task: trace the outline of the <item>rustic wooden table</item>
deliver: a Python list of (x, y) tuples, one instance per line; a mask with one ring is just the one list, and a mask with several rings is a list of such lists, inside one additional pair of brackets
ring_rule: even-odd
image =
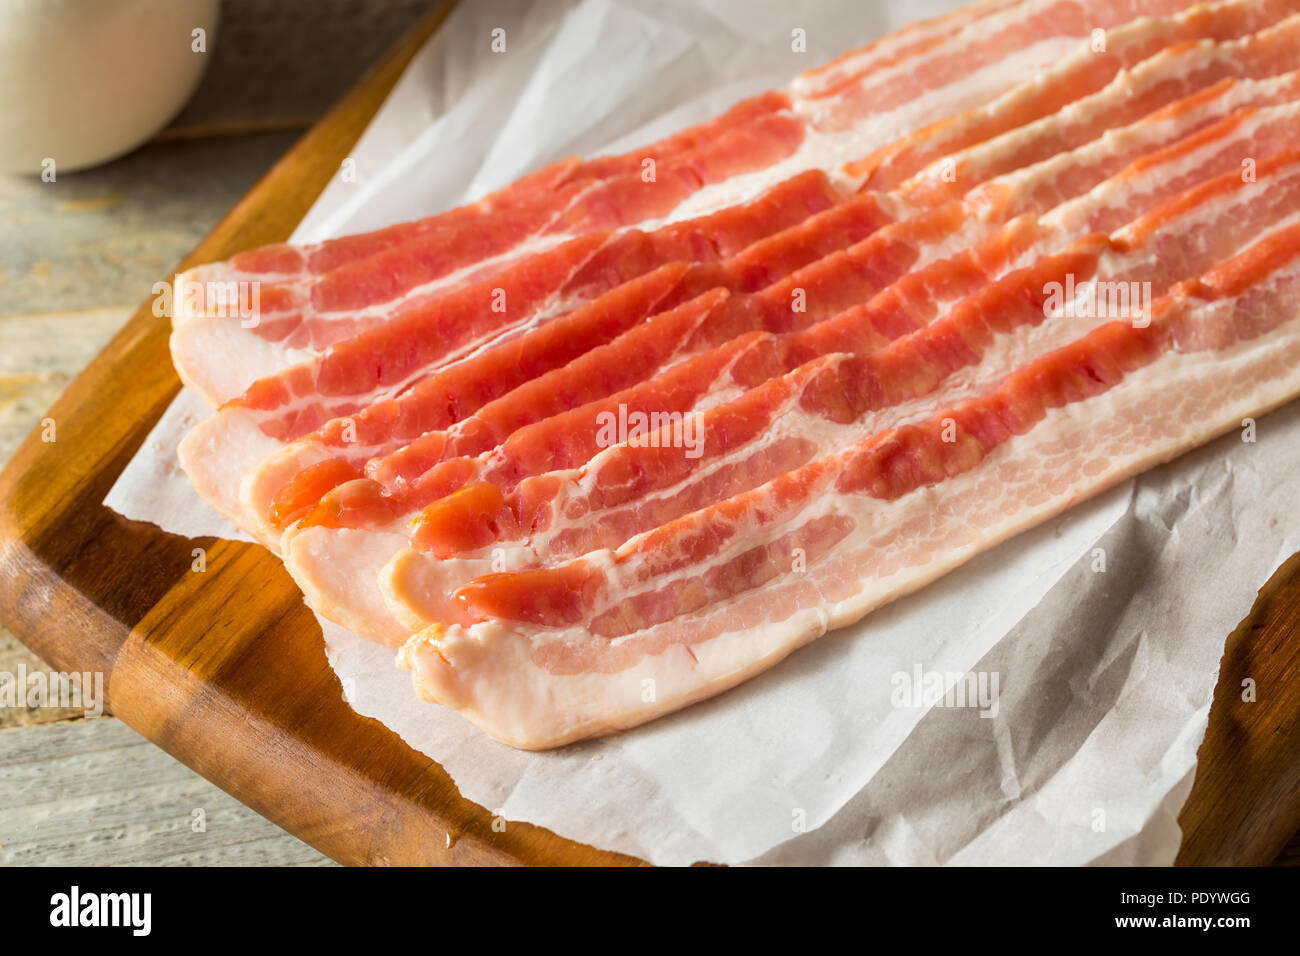
[[(151, 285), (187, 253), (272, 164), (430, 5), (424, 0), (224, 0), (222, 24), (204, 81), (182, 113), (157, 138), (117, 162), (45, 183), (35, 178), (0, 179), (0, 466), (57, 396), (148, 295)], [(245, 807), (110, 716), (86, 718), (80, 709), (0, 707), (0, 864), (330, 864), (327, 858)], [(40, 661), (0, 626), (0, 673), (44, 670)]]

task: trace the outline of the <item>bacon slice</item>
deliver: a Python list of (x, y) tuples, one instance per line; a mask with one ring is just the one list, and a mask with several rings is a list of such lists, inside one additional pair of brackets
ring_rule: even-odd
[(720, 692), (775, 663), (803, 644), (939, 577), (972, 556), (1145, 469), (1172, 458), (1300, 394), (1300, 225), (1280, 229), (1158, 303), (1148, 326), (1113, 321), (1011, 373), (991, 390), (920, 422), (888, 430), (746, 493), (668, 524), (612, 552), (598, 552), (553, 569), (485, 576), (457, 593), (473, 625), (430, 628), (410, 639), (398, 656), (423, 697), (453, 706), (493, 736), (519, 748), (540, 749), (631, 726)]
[(279, 279), (309, 275), (319, 275), (400, 244), (423, 233), (494, 213), (513, 204), (553, 192), (564, 184), (589, 178), (582, 173), (586, 165), (580, 156), (565, 158), (534, 172), (479, 200), (425, 219), (402, 223), (366, 233), (329, 239), (319, 243), (297, 246), (281, 243), (257, 248), (236, 254), (227, 262), (230, 278), (273, 277)]
[(912, 23), (865, 46), (842, 55), (822, 66), (807, 71), (795, 80), (793, 88), (797, 94), (806, 99), (817, 99), (835, 95), (860, 84), (865, 77), (918, 53), (928, 51), (972, 23), (1006, 9), (1022, 5), (1025, 0), (984, 0), (960, 8), (942, 16)]
[[(1154, 296), (1248, 244), (1252, 236), (1281, 220), (1300, 217), (1300, 153), (1287, 153), (1264, 165), (1264, 185), (1243, 182), (1236, 172), (1199, 186), (1116, 233), (1113, 253), (1095, 238), (1079, 241), (1069, 253), (1048, 257), (979, 290), (938, 321), (877, 350), (870, 334), (879, 321), (907, 322), (887, 299), (854, 311), (863, 323), (829, 322), (807, 334), (757, 342), (722, 379), (733, 393), (757, 379), (761, 384), (680, 424), (596, 453), (581, 468), (536, 475), (513, 484), (480, 482), (431, 505), (411, 524), (413, 549), (400, 552), (379, 576), (392, 612), (406, 626), (456, 620), (448, 598), (458, 584), (492, 567), (518, 569), (620, 546), (627, 539), (716, 501), (733, 496), (937, 404), (953, 404), (1007, 366), (1065, 343), (1107, 316), (1103, 309), (1044, 323), (1049, 284), (1121, 283), (1127, 305), (1131, 286), (1144, 283)], [(682, 438), (697, 435), (696, 455), (684, 453)], [(1258, 209), (1258, 198), (1266, 192), (1271, 203)], [(588, 420), (585, 429), (598, 435), (597, 423)]]
[[(867, 80), (842, 93), (815, 113), (815, 126), (824, 129), (852, 128), (860, 123), (867, 103), (877, 115), (905, 106), (915, 115), (934, 93), (960, 78), (971, 91), (981, 91), (980, 102), (987, 102), (1006, 90), (1005, 73), (1018, 68), (1026, 73), (1048, 69), (1076, 53), (1079, 40), (1145, 16), (1157, 17), (1175, 15), (1190, 5), (1176, 0), (1099, 0), (1085, 5), (1071, 0), (1031, 0), (973, 21), (921, 54), (870, 74)], [(948, 101), (922, 120), (920, 125), (958, 113)]]
[(543, 197), (551, 197), (574, 185), (602, 183), (629, 173), (639, 173), (645, 160), (665, 161), (681, 157), (733, 132), (751, 127), (754, 123), (786, 111), (790, 107), (788, 96), (776, 90), (743, 101), (719, 116), (628, 153), (585, 160), (581, 157), (567, 157), (524, 177), (483, 198), (436, 215), (361, 234), (352, 235), (303, 246), (276, 244), (238, 253), (227, 264), (232, 278), (268, 277), (280, 281), (325, 275), (340, 267), (395, 248), (411, 240), (444, 230), (478, 224), (484, 219)]

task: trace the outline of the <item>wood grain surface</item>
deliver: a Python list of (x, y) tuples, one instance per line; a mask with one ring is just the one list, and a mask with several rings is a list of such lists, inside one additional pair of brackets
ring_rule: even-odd
[[(180, 387), (167, 354), (168, 325), (145, 305), (52, 406), (56, 441), (29, 435), (0, 477), (0, 618), (54, 669), (103, 672), (112, 713), (245, 804), (340, 862), (362, 864), (629, 864), (634, 860), (567, 841), (539, 827), (495, 821), (490, 811), (461, 799), (445, 771), (383, 727), (352, 712), (327, 661), (318, 628), (279, 562), (262, 548), (226, 541), (184, 539), (120, 517), (102, 506), (102, 499)], [(1230, 637), (1196, 782), (1182, 818), (1186, 835), (1179, 862), (1197, 864), (1267, 863), (1277, 857), (1300, 824), (1300, 644), (1300, 562), (1292, 560), (1268, 583), (1250, 618)], [(186, 267), (287, 237), (332, 176), (409, 59), (451, 9), (442, 2), (242, 200), (180, 266)], [(191, 571), (192, 548), (206, 548), (206, 571)], [(1253, 678), (1258, 700), (1242, 701), (1241, 681)], [(1227, 586), (1255, 588), (1260, 582), (1234, 582)]]
[(330, 865), (330, 861), (195, 774), (118, 720), (67, 720), (5, 731), (8, 739), (0, 757), (0, 866), (61, 864), (75, 866), (111, 865), (254, 865), (301, 866)]

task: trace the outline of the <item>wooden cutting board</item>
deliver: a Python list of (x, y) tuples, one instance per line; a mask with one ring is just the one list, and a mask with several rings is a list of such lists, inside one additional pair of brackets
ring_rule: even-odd
[[(544, 829), (517, 823), (494, 827), (490, 812), (461, 798), (444, 770), (377, 723), (351, 711), (326, 660), (319, 628), (281, 564), (261, 547), (214, 539), (190, 540), (121, 517), (102, 506), (104, 497), (180, 387), (167, 351), (168, 322), (145, 304), (50, 410), (57, 441), (30, 435), (0, 477), (0, 619), (55, 670), (104, 672), (110, 710), (127, 724), (260, 813), (340, 862), (359, 864), (633, 864), (636, 860), (568, 841)], [(1196, 781), (1181, 818), (1186, 838), (1178, 861), (1192, 864), (1269, 863), (1300, 828), (1300, 560), (1291, 561), (1266, 585), (1252, 614), (1229, 638)], [(178, 268), (229, 257), (237, 251), (286, 238), (333, 175), (415, 52), (447, 16), (453, 3), (440, 4), (267, 174)], [(1239, 689), (1247, 676), (1256, 681), (1257, 702), (1243, 703)], [(206, 571), (192, 571), (193, 548), (206, 548)], [(1262, 582), (1236, 581), (1223, 586), (1256, 589)]]

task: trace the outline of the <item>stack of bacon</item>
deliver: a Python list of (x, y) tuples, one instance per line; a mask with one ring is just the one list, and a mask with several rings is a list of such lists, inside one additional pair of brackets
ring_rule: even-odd
[[(179, 374), (217, 409), (181, 446), (181, 464), (205, 499), (279, 553), (318, 613), (394, 648), (421, 696), (457, 709), (497, 739), (539, 749), (635, 725), (736, 685), (813, 639), (929, 582), (998, 542), (1300, 394), (1300, 71), (1300, 0), (985, 0), (944, 18), (916, 24), (678, 135), (624, 155), (560, 161), (472, 204), (427, 219), (310, 246), (260, 248), (194, 271), (191, 282), (260, 281), (257, 325), (201, 308), (176, 316), (172, 348)], [(1114, 289), (1142, 292), (1124, 315), (1112, 314)]]

